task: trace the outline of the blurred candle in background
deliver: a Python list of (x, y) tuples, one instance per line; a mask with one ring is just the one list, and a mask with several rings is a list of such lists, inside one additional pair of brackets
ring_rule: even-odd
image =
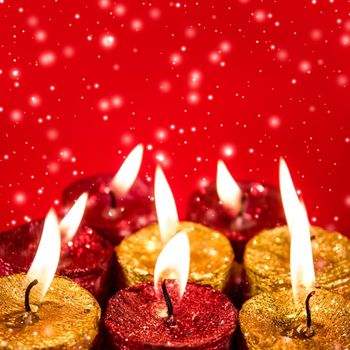
[(62, 201), (64, 206), (71, 206), (74, 199), (84, 192), (89, 193), (89, 199), (83, 221), (90, 227), (94, 229), (103, 237), (115, 245), (119, 244), (122, 239), (135, 231), (156, 221), (156, 218), (153, 199), (153, 192), (149, 184), (141, 180), (138, 176), (142, 161), (143, 155), (143, 145), (139, 144), (129, 154), (118, 171), (114, 176), (109, 174), (104, 174), (87, 177), (79, 180), (70, 185), (64, 190)]
[(277, 189), (269, 185), (258, 182), (250, 181), (246, 181), (236, 182), (222, 160), (219, 160), (217, 164), (217, 172), (216, 183), (212, 182), (207, 186), (200, 188), (191, 195), (188, 206), (187, 215), (187, 219), (216, 229), (223, 233), (229, 238), (235, 253), (236, 261), (241, 262), (243, 257), (245, 246), (249, 239), (262, 229), (275, 227), (285, 222), (284, 215), (279, 193)]

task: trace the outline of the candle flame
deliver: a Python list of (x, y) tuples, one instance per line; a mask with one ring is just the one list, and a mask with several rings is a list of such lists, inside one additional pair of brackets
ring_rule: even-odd
[(154, 275), (154, 285), (155, 289), (159, 294), (159, 283), (164, 279), (176, 279), (179, 284), (179, 297), (181, 299), (185, 291), (188, 279), (190, 264), (190, 245), (188, 236), (185, 231), (181, 231), (172, 237), (164, 247), (159, 255), (155, 266)]
[(61, 221), (59, 225), (60, 230), (63, 235), (65, 240), (68, 241), (72, 240), (78, 229), (82, 220), (86, 206), (88, 198), (88, 193), (85, 192), (77, 199), (75, 203)]
[(121, 197), (127, 194), (127, 193), (134, 183), (138, 175), (140, 169), (143, 156), (143, 152), (144, 148), (142, 144), (139, 144), (133, 149), (124, 161), (120, 168), (112, 180), (110, 185), (111, 189), (117, 197)]
[(310, 239), (310, 226), (305, 207), (300, 201), (294, 187), (290, 173), (286, 163), (284, 159), (280, 159), (280, 166), (279, 170), (280, 186), (282, 200), (289, 231), (291, 235), (290, 258), (291, 280), (295, 303), (298, 301), (298, 291), (302, 285), (303, 286), (310, 291), (314, 285), (315, 279), (315, 275), (313, 263), (311, 240)]
[(219, 198), (225, 206), (236, 213), (240, 212), (242, 204), (242, 192), (240, 188), (230, 173), (225, 164), (222, 160), (219, 160), (217, 164), (217, 174), (216, 185), (217, 193)]
[(60, 237), (60, 233), (58, 221), (55, 211), (51, 208), (46, 217), (41, 238), (35, 257), (27, 274), (27, 278), (29, 283), (37, 278), (38, 282), (38, 287), (34, 287), (40, 292), (40, 299), (44, 298), (45, 295), (51, 284), (55, 274), (59, 261), (61, 244)]
[(155, 176), (155, 204), (159, 227), (161, 239), (163, 243), (166, 243), (176, 232), (178, 226), (179, 220), (176, 206), (174, 198), (164, 173), (160, 166), (157, 166)]

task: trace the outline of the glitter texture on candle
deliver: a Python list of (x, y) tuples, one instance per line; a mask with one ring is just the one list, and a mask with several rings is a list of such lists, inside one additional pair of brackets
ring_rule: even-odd
[[(290, 267), (290, 235), (287, 226), (283, 226), (278, 228), (263, 231), (248, 242), (244, 257), (244, 264), (249, 285), (251, 295), (255, 295), (259, 293), (291, 288)], [(311, 240), (316, 278), (316, 285), (328, 290), (341, 294), (347, 297), (350, 297), (350, 240), (339, 233), (335, 232), (329, 232), (317, 227), (311, 226)]]
[(240, 326), (248, 349), (261, 350), (269, 349), (278, 350), (297, 350), (301, 349), (306, 350), (319, 350), (348, 349), (350, 346), (350, 304), (340, 295), (317, 289), (310, 300), (310, 307), (312, 322), (311, 324), (313, 335), (308, 337), (304, 335), (302, 330), (306, 322), (305, 307), (303, 304), (295, 306), (292, 289), (281, 291), (268, 293), (264, 293), (257, 295), (246, 302), (240, 312)]
[(165, 300), (156, 296), (152, 283), (133, 286), (118, 292), (109, 302), (104, 323), (110, 343), (108, 349), (140, 350), (151, 349), (187, 349), (210, 350), (225, 350), (230, 338), (236, 327), (238, 313), (225, 295), (207, 286), (188, 284), (180, 304), (178, 301), (178, 289), (175, 281), (167, 280), (167, 288), (174, 305), (175, 323), (170, 325), (167, 321)]
[[(207, 284), (217, 289), (222, 290), (225, 286), (229, 277), (234, 256), (231, 246), (227, 238), (219, 232), (201, 225), (188, 222), (181, 222), (178, 227), (178, 231), (183, 231), (187, 233), (190, 241), (191, 257), (189, 281), (201, 284)], [(122, 241), (120, 245), (116, 247), (117, 257), (124, 275), (126, 285), (129, 286), (140, 283), (153, 280), (153, 273), (156, 261), (163, 246), (157, 224), (153, 224), (131, 235)]]
[(38, 304), (40, 296), (34, 287), (31, 292), (30, 303), (37, 306), (37, 321), (29, 325), (20, 324), (24, 311), (24, 297), (27, 280), (25, 274), (16, 274), (0, 278), (0, 298), (2, 302), (0, 310), (0, 349), (14, 350), (23, 349), (90, 349), (98, 333), (98, 329), (101, 312), (99, 305), (90, 293), (72, 281), (64, 277), (55, 277), (50, 288), (42, 301)]

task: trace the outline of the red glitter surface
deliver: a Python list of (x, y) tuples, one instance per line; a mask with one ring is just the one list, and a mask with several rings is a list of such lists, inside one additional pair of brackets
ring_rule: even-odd
[(193, 193), (190, 197), (187, 213), (187, 219), (216, 229), (223, 233), (229, 238), (235, 253), (235, 261), (242, 262), (244, 250), (245, 246), (249, 239), (264, 228), (272, 228), (281, 224), (285, 223), (284, 213), (279, 193), (277, 189), (268, 185), (252, 182), (241, 182), (237, 183), (242, 191), (243, 200), (241, 213), (239, 215), (226, 207), (220, 201), (216, 189), (216, 184), (212, 183), (208, 186), (204, 187)]
[(236, 328), (238, 313), (225, 295), (207, 286), (188, 284), (180, 305), (177, 294), (178, 286), (170, 281), (166, 281), (167, 288), (174, 305), (175, 324), (167, 320), (166, 305), (162, 296), (156, 297), (153, 284), (143, 284), (130, 287), (119, 292), (109, 301), (104, 321), (105, 327), (110, 343), (108, 348), (128, 350), (155, 349), (186, 349), (215, 350), (224, 349)]
[[(77, 283), (91, 292), (102, 306), (105, 304), (113, 291), (113, 270), (115, 262), (115, 255), (113, 247), (100, 238), (91, 228), (84, 226), (78, 230), (72, 241), (72, 246), (62, 243), (61, 257), (57, 271), (57, 274), (69, 277)], [(0, 235), (0, 276), (6, 276), (14, 273), (27, 272), (34, 258), (40, 239), (43, 226), (43, 220), (39, 220), (19, 227), (15, 229), (4, 232)]]
[(64, 190), (62, 202), (66, 207), (71, 207), (75, 200), (82, 192), (89, 192), (89, 198), (83, 220), (86, 224), (98, 231), (100, 235), (115, 245), (119, 244), (122, 239), (132, 233), (156, 221), (155, 207), (153, 200), (153, 192), (151, 189), (151, 185), (137, 179), (127, 194), (122, 198), (114, 198), (112, 199), (108, 187), (114, 175), (100, 175), (85, 178), (74, 183)]
[(160, 162), (165, 169), (183, 219), (188, 196), (200, 182), (214, 178), (217, 158), (223, 158), (236, 180), (252, 180), (277, 184), (279, 156), (285, 156), (297, 187), (301, 190), (312, 224), (337, 229), (346, 234), (350, 233), (350, 170), (349, 166), (350, 124), (349, 114), (350, 44), (349, 3), (343, 0), (278, 1), (244, 0), (210, 1), (134, 1), (92, 0), (88, 1), (0, 0), (1, 37), (0, 47), (0, 229), (4, 230), (44, 215), (53, 203), (59, 204), (62, 189), (78, 178), (103, 172), (116, 172), (125, 156), (140, 142), (144, 143), (146, 155), (142, 167), (142, 178), (154, 179), (154, 162)]

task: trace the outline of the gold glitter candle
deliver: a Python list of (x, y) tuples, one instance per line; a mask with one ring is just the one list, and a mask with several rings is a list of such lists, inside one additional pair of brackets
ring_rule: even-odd
[(0, 349), (12, 350), (71, 349), (90, 349), (98, 332), (101, 311), (97, 302), (89, 292), (74, 282), (64, 277), (54, 276), (60, 258), (61, 236), (57, 216), (52, 208), (46, 216), (40, 242), (34, 259), (27, 274), (15, 274), (0, 278)]
[(90, 349), (98, 332), (99, 321), (101, 312), (98, 304), (92, 295), (86, 290), (67, 278), (56, 276), (44, 298), (39, 302), (40, 297), (34, 285), (29, 297), (31, 311), (25, 310), (25, 293), (28, 286), (28, 279), (23, 273), (0, 278), (0, 299), (1, 303), (0, 314), (0, 349), (12, 350), (64, 349)]
[[(307, 317), (306, 308), (303, 304), (294, 304), (292, 290), (286, 290), (270, 293), (265, 293), (257, 295), (246, 302), (241, 309), (239, 318), (241, 330), (248, 349), (261, 350), (269, 349), (274, 350), (325, 350), (346, 349), (350, 349), (350, 305), (341, 295), (317, 289), (314, 294), (309, 300), (309, 318)], [(308, 318), (310, 322), (308, 325)]]
[[(209, 285), (221, 291), (225, 286), (230, 274), (234, 255), (229, 241), (223, 234), (202, 225), (190, 222), (182, 222), (178, 224), (177, 231), (185, 231), (188, 235), (190, 243), (191, 257), (189, 282)], [(153, 280), (153, 275), (154, 269), (158, 256), (164, 245), (162, 241), (158, 224), (154, 224), (140, 230), (124, 239), (116, 249), (117, 257), (123, 272), (126, 284), (128, 286)]]
[[(244, 256), (244, 265), (250, 289), (250, 295), (253, 296), (259, 293), (291, 288), (290, 259), (290, 247), (291, 237), (287, 225), (273, 229), (263, 231), (250, 240), (247, 245)], [(350, 297), (350, 240), (339, 233), (335, 232), (329, 232), (317, 227), (312, 226), (310, 231), (311, 235), (311, 242), (316, 278), (316, 285), (328, 290), (342, 294), (346, 297)]]
[[(240, 312), (240, 319), (241, 329), (248, 349), (283, 349), (330, 350), (350, 348), (350, 305), (346, 298), (339, 293), (347, 294), (349, 290), (347, 282), (349, 267), (343, 267), (349, 263), (349, 242), (344, 237), (337, 233), (330, 233), (318, 228), (312, 227), (311, 231), (304, 205), (300, 202), (293, 185), (289, 171), (283, 159), (280, 163), (280, 178), (282, 199), (290, 232), (286, 227), (264, 231), (250, 241), (245, 256), (245, 265), (253, 293), (265, 292), (256, 295), (246, 302)], [(337, 291), (337, 293), (318, 288), (318, 285)]]

